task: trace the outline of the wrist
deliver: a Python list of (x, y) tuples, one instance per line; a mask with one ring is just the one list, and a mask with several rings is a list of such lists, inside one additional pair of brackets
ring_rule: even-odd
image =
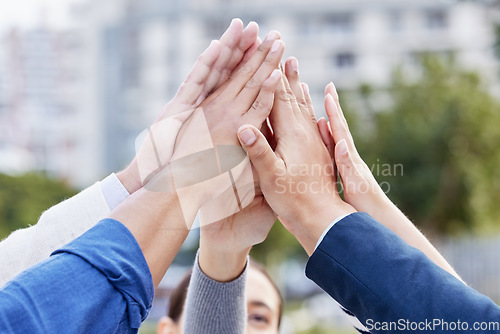
[(130, 165), (125, 168), (125, 169), (121, 171), (116, 173), (116, 175), (119, 180), (130, 194), (132, 194), (141, 188), (142, 188), (142, 184), (139, 173), (136, 160), (134, 159)]
[(356, 210), (350, 205), (344, 202), (325, 205), (324, 206), (309, 214), (308, 216), (304, 217), (297, 223), (301, 227), (296, 229), (302, 234), (300, 240), (296, 234), (296, 236), (309, 256), (311, 256), (315, 248), (318, 241), (325, 231), (334, 221), (343, 216), (356, 212)]
[(234, 280), (242, 274), (246, 267), (250, 248), (236, 251), (232, 250), (226, 250), (214, 249), (200, 245), (200, 248), (198, 256), (198, 263), (203, 273), (211, 279), (220, 282), (229, 282)]

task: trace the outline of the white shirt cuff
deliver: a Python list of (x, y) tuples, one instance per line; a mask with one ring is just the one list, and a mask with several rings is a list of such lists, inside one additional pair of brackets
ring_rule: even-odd
[(315, 247), (314, 251), (315, 251), (323, 240), (326, 235), (329, 231), (336, 223), (353, 213), (349, 213), (341, 216), (334, 220), (325, 230), (320, 237)]
[(114, 172), (100, 182), (101, 189), (104, 197), (110, 210), (114, 209), (121, 203), (130, 195), (118, 178)]

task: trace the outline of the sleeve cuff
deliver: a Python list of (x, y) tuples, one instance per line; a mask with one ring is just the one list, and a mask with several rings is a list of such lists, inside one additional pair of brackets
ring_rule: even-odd
[(110, 210), (113, 210), (130, 195), (124, 186), (117, 177), (115, 173), (112, 173), (100, 182), (101, 190)]
[(324, 231), (316, 244), (314, 251), (315, 251), (323, 240), (326, 235), (335, 224), (345, 218), (351, 215), (352, 213), (348, 214), (346, 214), (339, 217), (332, 222)]
[(53, 252), (51, 256), (62, 253), (70, 253), (83, 259), (101, 272), (116, 289), (120, 291), (127, 303), (128, 317), (132, 328), (139, 328), (151, 309), (154, 293), (153, 281), (149, 268), (138, 243), (128, 229), (118, 221), (111, 219), (104, 219), (94, 227), (72, 242)]
[(212, 279), (205, 274), (202, 270), (199, 264), (199, 250), (198, 250), (193, 268), (192, 278), (194, 278), (208, 288), (215, 289), (234, 289), (234, 291), (238, 291), (245, 288), (246, 278), (248, 270), (249, 262), (249, 257), (247, 257), (247, 262), (245, 267), (242, 273), (238, 277), (233, 280), (229, 282), (220, 282)]

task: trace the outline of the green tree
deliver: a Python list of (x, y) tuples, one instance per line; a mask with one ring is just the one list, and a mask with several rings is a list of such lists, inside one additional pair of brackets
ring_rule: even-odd
[[(392, 105), (373, 114), (374, 130), (362, 138), (358, 145), (369, 166), (373, 166), (377, 179), (390, 189), (388, 195), (415, 223), (430, 232), (453, 233), (463, 230), (489, 230), (499, 225), (500, 217), (500, 150), (497, 146), (500, 142), (500, 105), (489, 93), (477, 74), (462, 70), (452, 62), (445, 62), (435, 57), (422, 57), (422, 72), (417, 80), (411, 80), (399, 73), (395, 75), (392, 87), (388, 92)], [(362, 97), (369, 100), (365, 87)], [(402, 171), (394, 167), (402, 164)]]
[(33, 173), (20, 176), (11, 176), (0, 174), (0, 239), (3, 239), (16, 229), (23, 228), (36, 223), (42, 212), (57, 203), (75, 194), (76, 191), (66, 184), (60, 181), (50, 179), (42, 175)]

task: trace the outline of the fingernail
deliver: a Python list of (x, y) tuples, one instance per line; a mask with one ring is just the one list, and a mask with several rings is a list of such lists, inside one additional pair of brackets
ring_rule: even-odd
[(276, 31), (272, 31), (266, 36), (265, 40), (273, 40), (278, 38), (278, 33)]
[(277, 40), (273, 42), (272, 46), (270, 51), (271, 53), (276, 52), (280, 49), (281, 43), (281, 41), (279, 40)]
[(279, 69), (275, 69), (272, 73), (270, 77), (270, 78), (275, 79), (281, 75), (281, 71)]
[(296, 59), (294, 58), (293, 57), (290, 61), (291, 70), (295, 72), (298, 72), (298, 63)]
[(242, 141), (244, 145), (249, 146), (253, 144), (256, 140), (256, 136), (253, 130), (249, 128), (247, 128), (245, 129), (239, 133), (239, 137), (241, 141)]
[(344, 156), (348, 154), (348, 150), (346, 141), (347, 140), (343, 139), (337, 144), (339, 146), (338, 151), (340, 155)]

